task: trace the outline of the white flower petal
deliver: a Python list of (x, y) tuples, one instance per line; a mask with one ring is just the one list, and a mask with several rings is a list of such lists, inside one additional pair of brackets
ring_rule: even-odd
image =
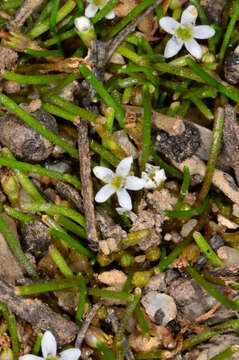
[(200, 59), (202, 56), (202, 50), (200, 46), (195, 39), (191, 39), (189, 40), (184, 43), (186, 48), (192, 56), (193, 56), (198, 59)]
[(114, 10), (111, 10), (105, 17), (105, 18), (110, 20), (114, 18), (115, 17), (115, 13)]
[(95, 197), (95, 201), (101, 203), (106, 201), (111, 196), (115, 193), (115, 189), (109, 184), (108, 184), (104, 186), (97, 192), (97, 193)]
[(199, 26), (195, 26), (194, 29), (194, 37), (197, 39), (207, 39), (213, 37), (215, 35), (215, 31), (211, 26), (205, 25), (201, 25)]
[(60, 353), (60, 360), (78, 360), (79, 356), (80, 358), (81, 352), (79, 349), (75, 348), (70, 348), (72, 349), (68, 349)]
[(118, 208), (117, 206), (116, 211), (119, 215), (125, 214), (124, 213), (129, 211), (130, 210), (125, 208), (119, 207)]
[(190, 24), (195, 25), (198, 14), (196, 7), (192, 5), (190, 5), (183, 11), (181, 19), (181, 24)]
[(108, 168), (100, 166), (97, 166), (93, 168), (93, 172), (96, 177), (101, 180), (107, 183), (109, 182), (114, 174), (113, 171)]
[(45, 358), (50, 355), (55, 356), (56, 356), (57, 346), (57, 344), (54, 336), (50, 331), (46, 331), (43, 336), (41, 344), (42, 354), (43, 354), (43, 358)]
[(129, 157), (128, 157), (122, 160), (121, 161), (117, 167), (116, 170), (116, 174), (119, 175), (123, 176), (127, 176), (129, 172), (133, 161), (133, 157), (131, 156)]
[(98, 7), (93, 4), (90, 4), (86, 7), (85, 12), (85, 16), (89, 18), (90, 18), (94, 17), (98, 10)]
[(131, 210), (132, 208), (132, 202), (130, 196), (126, 190), (124, 189), (117, 191), (117, 194), (116, 192), (118, 199), (119, 203), (122, 208), (127, 208), (125, 209)]
[(177, 28), (178, 28), (179, 24), (176, 20), (170, 17), (166, 16), (167, 17), (162, 17), (159, 22), (163, 30), (170, 34), (174, 35)]
[(126, 179), (126, 183), (125, 188), (131, 190), (139, 190), (143, 188), (145, 184), (145, 182), (144, 180), (134, 176), (128, 176)]
[(167, 43), (165, 48), (164, 55), (165, 58), (169, 58), (172, 57), (178, 53), (181, 49), (183, 45), (183, 41), (180, 41), (182, 40), (175, 38), (177, 37), (172, 37)]
[(43, 358), (35, 355), (29, 354), (19, 357), (19, 360), (44, 360)]
[(76, 28), (77, 31), (81, 33), (82, 32), (87, 32), (91, 27), (91, 21), (85, 16), (79, 16), (81, 17), (77, 17), (74, 21), (74, 24)]

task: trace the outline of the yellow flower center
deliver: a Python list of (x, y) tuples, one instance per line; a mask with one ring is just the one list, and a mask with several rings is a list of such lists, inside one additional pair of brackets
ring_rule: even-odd
[(115, 189), (117, 191), (121, 189), (125, 186), (125, 181), (124, 177), (120, 175), (118, 175), (114, 176), (111, 180), (111, 184)]
[(186, 25), (184, 26), (179, 26), (176, 31), (176, 36), (183, 41), (185, 41), (190, 40), (193, 36), (193, 30), (191, 26), (190, 25)]
[(98, 7), (103, 6), (105, 4), (106, 0), (93, 0), (93, 4)]

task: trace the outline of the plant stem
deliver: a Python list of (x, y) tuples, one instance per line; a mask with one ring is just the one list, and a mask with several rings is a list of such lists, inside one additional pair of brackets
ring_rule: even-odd
[(79, 299), (76, 313), (75, 318), (76, 323), (80, 326), (82, 321), (82, 317), (84, 310), (84, 306), (85, 306), (87, 290), (85, 281), (84, 276), (80, 273), (78, 273), (77, 276), (79, 280)]
[(59, 231), (55, 229), (49, 229), (49, 234), (56, 238), (58, 238), (62, 240), (67, 243), (70, 247), (76, 250), (87, 257), (94, 258), (94, 254), (89, 250), (79, 243), (79, 242), (69, 235), (63, 232)]
[(151, 5), (154, 4), (155, 0), (144, 0), (139, 4), (130, 12), (118, 22), (116, 26), (113, 27), (113, 28), (108, 35), (107, 35), (105, 40), (108, 40), (112, 38), (119, 32), (129, 23), (135, 18), (142, 12), (146, 9)]
[(125, 330), (132, 315), (140, 299), (141, 295), (141, 289), (137, 288), (135, 290), (133, 301), (129, 302), (122, 317), (115, 335), (113, 346), (114, 351), (116, 359), (117, 360), (123, 360), (124, 358), (124, 350), (123, 339)]
[(204, 254), (213, 265), (213, 266), (218, 267), (223, 266), (223, 264), (222, 262), (213, 250), (205, 239), (200, 233), (195, 231), (193, 234), (193, 237), (195, 241)]
[(223, 40), (219, 54), (219, 65), (222, 66), (225, 55), (230, 39), (235, 26), (238, 18), (239, 12), (239, 0), (236, 0), (235, 3), (235, 7), (233, 13), (232, 11), (232, 16), (230, 21), (227, 27), (226, 32), (224, 36)]
[(231, 300), (227, 297), (222, 294), (207, 281), (193, 268), (193, 267), (189, 266), (186, 269), (187, 273), (204, 289), (213, 297), (223, 305), (228, 308), (234, 310), (238, 310), (239, 308), (239, 303), (236, 302)]
[(148, 160), (150, 152), (151, 140), (151, 119), (152, 107), (151, 100), (149, 92), (149, 87), (146, 85), (144, 85), (142, 91), (144, 101), (143, 103), (144, 107), (144, 111), (143, 132), (142, 148), (141, 167), (141, 171), (143, 171)]
[(18, 242), (12, 232), (11, 232), (2, 216), (0, 216), (0, 230), (5, 238), (13, 253), (19, 261), (24, 267), (26, 271), (32, 278), (36, 280), (39, 279), (37, 272), (35, 270), (25, 255)]
[(206, 172), (204, 179), (203, 184), (196, 201), (196, 206), (200, 205), (205, 199), (210, 189), (212, 182), (214, 172), (219, 151), (221, 144), (222, 135), (223, 131), (224, 117), (224, 112), (223, 108), (218, 107), (216, 111), (215, 116), (213, 127), (212, 136), (212, 142), (210, 147), (210, 151), (207, 165)]
[[(45, 19), (41, 24), (37, 25), (30, 30), (27, 34), (27, 35), (30, 39), (34, 39), (38, 37), (44, 33), (44, 32), (48, 31), (50, 27), (50, 23), (49, 19)], [(77, 3), (73, 0), (67, 0), (65, 4), (61, 7), (57, 13), (56, 18), (56, 23), (58, 23), (62, 20), (75, 8), (76, 4)]]
[[(21, 173), (23, 172), (27, 172), (44, 176), (54, 179), (66, 182), (72, 185), (74, 185), (75, 188), (79, 190), (81, 189), (81, 184), (78, 178), (72, 175), (68, 174), (64, 174), (57, 171), (52, 170), (44, 168), (40, 166), (27, 163), (15, 160), (11, 158), (8, 159), (4, 157), (0, 157), (0, 164), (1, 166), (5, 166), (14, 170), (15, 170), (17, 176), (21, 184), (24, 188), (24, 181), (26, 181), (26, 178), (30, 181), (25, 174)], [(41, 200), (35, 196), (32, 198), (37, 201)]]
[(117, 299), (125, 301), (131, 301), (132, 299), (132, 295), (130, 294), (124, 293), (121, 291), (107, 290), (96, 288), (88, 288), (87, 291), (88, 295), (107, 298)]
[(211, 360), (225, 360), (229, 358), (239, 351), (239, 346), (237, 345), (233, 345), (229, 347), (228, 348), (221, 352), (217, 355), (211, 358)]
[(127, 234), (127, 238), (122, 238), (121, 242), (120, 243), (120, 248), (123, 250), (127, 249), (127, 248), (135, 245), (149, 236), (149, 232), (146, 228), (145, 230), (140, 230), (135, 232), (129, 233)]
[(79, 280), (77, 279), (65, 279), (61, 280), (56, 280), (45, 282), (41, 282), (29, 285), (19, 286), (15, 286), (15, 291), (16, 295), (21, 296), (31, 295), (36, 294), (52, 291), (59, 291), (69, 289), (74, 290), (78, 290), (79, 288)]
[(207, 207), (209, 203), (209, 199), (210, 198), (206, 197), (203, 202), (200, 206), (194, 209), (190, 210), (179, 210), (173, 211), (175, 210), (169, 211), (164, 211), (164, 215), (167, 216), (172, 219), (179, 218), (184, 218), (191, 217), (199, 215), (204, 212), (204, 211)]
[(186, 166), (184, 166), (184, 175), (183, 182), (181, 188), (180, 193), (178, 197), (177, 202), (174, 207), (174, 211), (180, 210), (181, 207), (183, 203), (184, 199), (185, 196), (188, 190), (190, 183), (190, 175), (189, 168)]
[(59, 269), (62, 274), (63, 274), (65, 278), (73, 278), (74, 276), (73, 272), (72, 271), (66, 262), (64, 258), (59, 251), (55, 246), (50, 246), (49, 250), (49, 254), (51, 257), (53, 261)]
[(75, 210), (59, 205), (57, 205), (49, 203), (39, 203), (35, 202), (33, 203), (25, 203), (23, 206), (24, 210), (32, 212), (44, 212), (49, 215), (55, 215), (57, 214), (65, 216), (70, 218), (75, 221), (79, 224), (84, 228), (86, 227), (84, 217), (80, 213)]
[(19, 106), (12, 100), (4, 94), (0, 93), (0, 103), (1, 103), (5, 106), (12, 112), (26, 123), (32, 128), (47, 139), (60, 147), (70, 154), (75, 158), (78, 158), (78, 152), (76, 148), (70, 145), (52, 132), (42, 125), (32, 116), (24, 110)]
[(106, 91), (104, 87), (101, 83), (94, 75), (89, 69), (89, 68), (82, 64), (81, 65), (80, 63), (79, 68), (80, 71), (83, 76), (96, 91), (99, 95), (109, 107), (112, 107), (115, 111), (115, 116), (119, 124), (122, 128), (125, 126), (124, 119), (124, 112), (121, 106), (115, 102), (111, 95)]
[(18, 220), (27, 224), (28, 224), (35, 219), (31, 216), (27, 214), (21, 212), (21, 211), (11, 207), (7, 205), (4, 205), (4, 211), (7, 215), (12, 217)]
[(2, 312), (3, 316), (6, 321), (8, 325), (8, 329), (10, 336), (12, 345), (12, 349), (14, 354), (15, 359), (18, 359), (18, 356), (20, 349), (19, 341), (17, 331), (17, 327), (15, 315), (10, 313), (7, 306), (3, 303), (0, 302), (0, 311)]
[(59, 74), (48, 75), (27, 75), (17, 74), (17, 73), (6, 70), (5, 70), (2, 75), (4, 79), (16, 82), (23, 84), (42, 85), (51, 84), (58, 81), (64, 80), (67, 76), (63, 73)]
[(203, 81), (204, 82), (213, 87), (217, 89), (218, 91), (237, 103), (239, 103), (239, 94), (233, 91), (228, 87), (225, 86), (218, 81), (206, 72), (197, 64), (192, 59), (188, 58), (187, 61), (188, 66), (194, 71), (196, 75), (200, 77)]

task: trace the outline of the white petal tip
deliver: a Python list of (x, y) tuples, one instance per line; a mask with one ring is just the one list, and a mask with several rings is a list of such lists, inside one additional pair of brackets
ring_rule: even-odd
[(74, 22), (76, 29), (79, 32), (85, 32), (89, 30), (91, 26), (91, 23), (87, 16), (82, 16), (77, 18), (76, 18)]

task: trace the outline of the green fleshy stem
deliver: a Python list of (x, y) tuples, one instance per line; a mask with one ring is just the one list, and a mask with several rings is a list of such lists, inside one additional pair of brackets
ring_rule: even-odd
[(239, 12), (239, 0), (236, 0), (234, 9), (232, 13), (232, 16), (226, 30), (226, 32), (223, 38), (223, 40), (219, 54), (219, 65), (222, 66), (225, 55), (226, 52), (228, 47), (231, 36), (236, 24), (238, 18)]
[(223, 263), (213, 250), (206, 240), (200, 233), (195, 231), (193, 234), (193, 237), (195, 241), (203, 253), (207, 258), (213, 265), (213, 266), (218, 267), (223, 266)]
[(22, 212), (21, 211), (11, 207), (7, 205), (4, 205), (4, 212), (9, 216), (14, 218), (15, 219), (25, 223), (28, 224), (35, 219), (31, 216)]
[(78, 152), (76, 148), (70, 145), (52, 132), (46, 128), (41, 124), (32, 116), (24, 110), (19, 106), (12, 100), (4, 94), (0, 93), (0, 103), (1, 103), (5, 106), (13, 113), (21, 119), (26, 123), (32, 128), (44, 137), (46, 138), (63, 149), (75, 158), (78, 158)]
[(79, 288), (79, 280), (77, 279), (64, 279), (62, 280), (56, 280), (45, 282), (41, 282), (29, 285), (17, 286), (15, 287), (15, 291), (16, 295), (21, 296), (31, 295), (36, 294), (47, 292), (55, 291), (59, 291), (68, 289), (73, 290), (78, 290)]
[(235, 353), (239, 352), (239, 346), (237, 345), (233, 345), (229, 347), (223, 351), (211, 358), (211, 360), (225, 360), (229, 358), (235, 354)]
[(49, 250), (49, 254), (51, 258), (56, 265), (59, 269), (62, 274), (63, 274), (65, 278), (73, 278), (74, 276), (73, 272), (72, 271), (66, 262), (64, 258), (59, 251), (55, 246), (50, 246)]
[(89, 68), (82, 64), (81, 65), (80, 63), (79, 68), (80, 71), (83, 76), (96, 91), (99, 95), (109, 107), (112, 107), (115, 111), (115, 116), (119, 124), (122, 128), (125, 126), (124, 119), (124, 112), (122, 107), (117, 103), (114, 100), (101, 83), (94, 75), (89, 69)]
[(76, 313), (75, 318), (76, 323), (80, 326), (82, 321), (82, 316), (84, 311), (84, 307), (86, 302), (86, 298), (87, 292), (86, 283), (84, 277), (81, 273), (78, 273), (77, 276), (79, 280), (79, 297), (77, 309)]
[(5, 238), (13, 253), (19, 261), (22, 264), (26, 271), (29, 275), (31, 277), (35, 280), (39, 279), (39, 277), (37, 273), (30, 263), (15, 237), (9, 228), (2, 216), (0, 216), (0, 230)]
[(155, 0), (144, 0), (139, 4), (130, 12), (118, 22), (116, 26), (113, 27), (113, 28), (108, 35), (105, 40), (108, 40), (112, 38), (119, 32), (129, 23), (147, 8), (155, 3)]
[(122, 318), (120, 322), (116, 333), (115, 336), (113, 344), (114, 353), (116, 358), (116, 360), (123, 360), (124, 358), (124, 350), (123, 339), (125, 331), (129, 321), (132, 316), (139, 301), (141, 296), (141, 290), (142, 289), (136, 288), (134, 292), (134, 294), (133, 301), (130, 301), (126, 308)]
[(70, 218), (75, 221), (84, 228), (86, 227), (85, 220), (82, 214), (81, 214), (75, 210), (59, 205), (57, 205), (49, 203), (39, 203), (35, 202), (33, 203), (26, 203), (23, 205), (23, 209), (27, 211), (34, 212), (44, 212), (49, 215), (55, 215), (57, 214), (65, 216)]
[[(40, 166), (34, 165), (27, 163), (3, 157), (0, 157), (0, 166), (4, 166), (8, 168), (14, 169), (19, 171), (24, 172), (32, 173), (58, 180), (66, 182), (72, 185), (77, 189), (80, 190), (81, 188), (81, 184), (78, 178), (69, 174), (64, 174), (57, 171), (52, 170), (44, 168)], [(37, 201), (36, 197), (33, 199)]]
[(79, 241), (78, 241), (69, 235), (63, 232), (59, 231), (55, 229), (49, 229), (49, 234), (56, 238), (58, 238), (65, 242), (72, 248), (76, 250), (87, 257), (94, 258), (94, 254), (89, 250), (82, 245), (81, 245)]
[(140, 163), (141, 171), (144, 171), (146, 163), (147, 163), (150, 153), (151, 141), (151, 132), (152, 110), (152, 106), (151, 99), (149, 91), (149, 86), (147, 85), (143, 85), (142, 92), (144, 101), (143, 102), (144, 109), (143, 126), (143, 131), (142, 148), (141, 165)]
[(64, 80), (66, 78), (66, 74), (62, 74), (44, 75), (24, 75), (15, 73), (8, 70), (5, 70), (2, 75), (4, 79), (12, 81), (23, 84), (40, 85), (45, 85)]
[[(237, 92), (230, 90), (233, 89), (229, 86), (225, 86), (210, 75), (206, 72), (197, 64), (192, 59), (188, 58), (187, 61), (188, 66), (193, 70), (196, 76), (200, 77), (201, 80), (211, 86), (218, 90), (218, 91), (237, 103), (239, 103), (239, 97), (238, 90), (235, 91)], [(234, 86), (233, 90), (235, 90)]]
[(18, 355), (20, 350), (20, 348), (17, 330), (17, 325), (15, 315), (10, 313), (7, 306), (4, 303), (0, 302), (0, 311), (2, 312), (3, 316), (6, 321), (8, 325), (8, 330), (10, 335), (14, 357), (16, 359), (18, 359)]
[(125, 301), (132, 301), (132, 295), (121, 291), (107, 290), (96, 288), (88, 288), (87, 291), (88, 295), (99, 297), (108, 298), (117, 299)]
[(200, 205), (203, 202), (207, 196), (209, 192), (212, 182), (214, 172), (216, 167), (216, 163), (221, 144), (222, 136), (223, 132), (224, 116), (224, 112), (223, 108), (218, 107), (215, 113), (214, 125), (213, 123), (212, 139), (207, 165), (206, 172), (203, 183), (202, 187), (198, 195), (196, 202), (196, 206)]
[(203, 202), (200, 206), (194, 209), (190, 210), (178, 210), (174, 211), (174, 210), (171, 211), (167, 210), (163, 212), (166, 217), (167, 215), (170, 219), (183, 218), (191, 217), (196, 216), (202, 214), (207, 207), (209, 203), (209, 199), (210, 198), (206, 197)]
[(238, 310), (239, 308), (239, 303), (235, 301), (230, 300), (230, 299), (222, 294), (215, 288), (197, 272), (193, 267), (189, 266), (186, 269), (186, 271), (197, 283), (213, 297), (219, 302), (226, 307), (233, 310)]
[[(30, 39), (34, 39), (38, 37), (50, 29), (50, 22), (49, 18), (48, 18), (38, 25), (34, 26), (27, 34), (27, 35)], [(59, 10), (57, 13), (56, 18), (56, 23), (58, 23), (62, 20), (75, 8), (76, 4), (77, 3), (73, 0), (69, 0), (65, 2), (65, 3)]]
[(174, 211), (179, 211), (183, 203), (184, 199), (189, 187), (190, 183), (190, 175), (189, 168), (186, 166), (184, 166), (184, 173), (183, 182), (181, 188), (180, 193), (178, 197), (177, 202), (174, 207)]

